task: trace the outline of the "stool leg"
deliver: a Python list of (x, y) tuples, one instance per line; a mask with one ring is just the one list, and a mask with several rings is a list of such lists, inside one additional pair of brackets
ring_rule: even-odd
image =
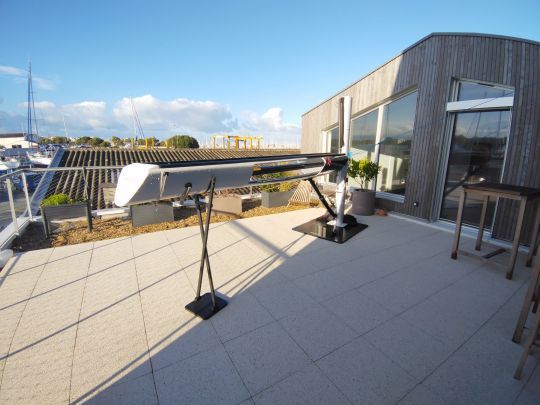
[(462, 219), (464, 207), (466, 200), (466, 193), (465, 189), (462, 189), (459, 203), (458, 212), (456, 220), (456, 225), (451, 255), (451, 259), (457, 259), (457, 254), (459, 246), (461, 230), (462, 226)]
[(526, 205), (527, 199), (522, 197), (520, 204), (517, 223), (514, 236), (512, 249), (511, 256), (508, 266), (506, 277), (507, 279), (511, 280), (513, 275), (514, 268), (517, 257), (519, 245), (519, 241), (521, 232)]
[(538, 201), (536, 205), (536, 210), (535, 221), (533, 226), (531, 239), (526, 264), (529, 268), (531, 266), (533, 257), (535, 253), (537, 245), (538, 232), (540, 227), (540, 204)]
[(540, 277), (540, 262), (535, 266), (530, 282), (522, 307), (515, 330), (513, 336), (512, 341), (516, 343), (520, 343), (526, 321), (529, 314), (530, 308), (532, 304)]
[(489, 196), (487, 195), (483, 197), (483, 202), (480, 220), (478, 233), (475, 248), (478, 252), (481, 248), (481, 246), (483, 235), (485, 224), (485, 218), (489, 201)]
[(514, 378), (519, 380), (522, 375), (523, 369), (525, 365), (532, 348), (538, 336), (538, 333), (540, 329), (540, 311), (536, 315), (533, 328), (532, 328), (522, 355), (520, 359), (514, 375)]

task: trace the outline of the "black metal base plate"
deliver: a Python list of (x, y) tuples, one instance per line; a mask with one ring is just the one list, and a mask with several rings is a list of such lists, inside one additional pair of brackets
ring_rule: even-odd
[(212, 297), (211, 293), (205, 293), (198, 299), (200, 300), (195, 300), (185, 306), (185, 309), (205, 320), (210, 318), (222, 309), (227, 306), (227, 301), (221, 298), (216, 295), (215, 298), (216, 302), (216, 306), (214, 308), (212, 301)]
[(293, 228), (293, 230), (327, 240), (341, 244), (343, 243), (368, 227), (366, 224), (359, 224), (353, 216), (349, 215), (344, 215), (344, 222), (347, 224), (344, 228), (336, 227), (336, 231), (334, 234), (334, 226), (326, 224), (332, 219), (329, 215), (325, 215)]

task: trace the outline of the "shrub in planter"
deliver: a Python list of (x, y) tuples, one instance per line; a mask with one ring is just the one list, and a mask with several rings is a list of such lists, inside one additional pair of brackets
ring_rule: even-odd
[(359, 160), (351, 159), (349, 165), (347, 172), (348, 176), (357, 180), (360, 184), (361, 189), (351, 189), (352, 199), (352, 206), (351, 213), (358, 215), (373, 215), (375, 200), (375, 191), (366, 189), (366, 185), (380, 173), (381, 167), (375, 163), (367, 159), (363, 159)]
[(88, 222), (88, 230), (92, 232), (92, 220), (90, 208), (87, 201), (75, 201), (65, 194), (54, 194), (42, 200), (41, 205), (42, 216), (43, 218), (44, 230), (46, 237), (49, 237), (51, 232), (51, 222), (54, 220), (61, 220), (86, 217)]

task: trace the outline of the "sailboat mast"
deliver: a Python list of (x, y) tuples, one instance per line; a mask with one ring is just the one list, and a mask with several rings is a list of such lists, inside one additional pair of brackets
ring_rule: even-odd
[[(34, 92), (33, 91), (32, 77), (31, 62), (29, 62), (28, 85), (28, 126), (27, 131), (28, 129), (29, 142), (36, 142), (39, 137), (38, 132), (38, 127), (37, 120), (35, 114)], [(32, 117), (34, 124), (35, 128), (36, 140), (34, 138), (33, 132)]]

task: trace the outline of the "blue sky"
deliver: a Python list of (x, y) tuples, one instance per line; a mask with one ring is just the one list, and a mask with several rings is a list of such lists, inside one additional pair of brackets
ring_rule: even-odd
[(145, 133), (162, 138), (177, 133), (190, 133), (201, 139), (210, 134), (232, 132), (262, 134), (278, 142), (295, 142), (300, 132), (301, 114), (319, 102), (386, 61), (431, 32), (478, 32), (514, 36), (540, 41), (540, 1), (382, 1), (188, 1), (46, 1), (0, 0), (0, 132), (19, 131), (26, 118), (26, 78), (27, 60), (32, 59), (38, 124), (42, 135), (64, 134), (63, 117), (70, 135), (131, 136), (132, 132), (130, 96), (134, 101)]

